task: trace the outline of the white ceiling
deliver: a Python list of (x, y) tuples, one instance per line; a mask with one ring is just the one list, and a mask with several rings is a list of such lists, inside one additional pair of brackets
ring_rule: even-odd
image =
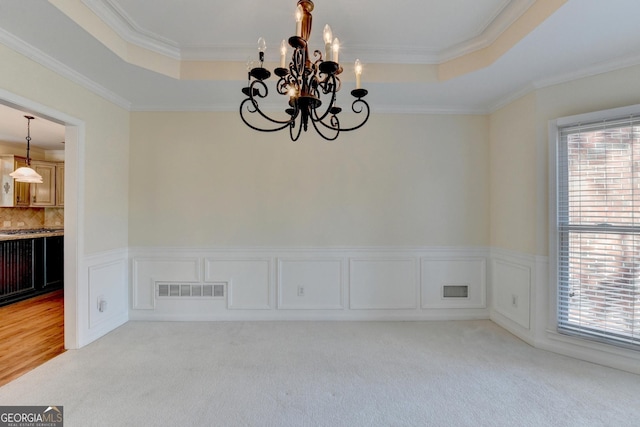
[[(322, 49), (321, 31), (328, 22), (343, 46), (342, 63), (359, 58), (366, 65), (362, 83), (369, 91), (368, 99), (374, 112), (487, 113), (535, 88), (629, 65), (640, 63), (640, 0), (570, 0), (489, 66), (445, 81), (385, 79), (367, 82), (366, 64), (439, 64), (489, 45), (533, 4), (535, 0), (403, 0), (392, 2), (356, 0), (316, 0), (313, 15), (312, 49)], [(262, 35), (268, 42), (267, 56), (276, 61), (278, 42), (295, 32), (295, 0), (184, 0), (68, 0), (36, 0), (24, 1), (0, 0), (0, 41), (130, 110), (179, 110), (236, 111), (243, 97), (240, 90), (247, 82), (244, 66), (239, 67), (236, 80), (180, 80), (128, 63), (109, 49), (54, 5), (58, 3), (81, 3), (126, 41), (178, 60), (243, 61), (255, 55), (255, 41)], [(35, 142), (39, 136), (34, 127), (32, 134)], [(0, 127), (0, 140), (6, 132)], [(19, 137), (24, 142), (24, 128)]]
[(65, 128), (63, 125), (51, 121), (30, 111), (25, 111), (17, 106), (10, 106), (0, 103), (0, 141), (15, 144), (18, 149), (24, 149), (26, 155), (27, 120), (24, 116), (28, 115), (35, 118), (29, 123), (31, 142), (31, 146), (49, 150), (64, 150)]

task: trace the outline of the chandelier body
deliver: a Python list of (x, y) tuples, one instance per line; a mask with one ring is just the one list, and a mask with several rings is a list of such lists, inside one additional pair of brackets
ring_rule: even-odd
[[(336, 105), (336, 95), (341, 87), (340, 74), (344, 71), (338, 62), (338, 39), (333, 40), (333, 48), (327, 40), (327, 28), (331, 40), (330, 28), (325, 27), (325, 59), (321, 51), (315, 50), (312, 57), (309, 52), (308, 41), (311, 33), (313, 2), (309, 0), (298, 0), (298, 18), (296, 28), (296, 35), (289, 38), (288, 43), (294, 50), (287, 68), (284, 61), (286, 49), (284, 40), (281, 49), (281, 67), (275, 68), (274, 73), (279, 79), (276, 84), (278, 94), (288, 96), (288, 106), (285, 110), (287, 118), (280, 120), (270, 117), (259, 107), (260, 100), (266, 98), (269, 93), (265, 80), (269, 79), (271, 73), (263, 67), (265, 44), (263, 39), (259, 39), (259, 54), (260, 66), (248, 70), (248, 86), (241, 90), (247, 97), (240, 103), (240, 116), (245, 124), (256, 131), (273, 132), (288, 129), (292, 141), (298, 141), (302, 131), (307, 131), (310, 124), (323, 139), (335, 141), (341, 132), (353, 131), (363, 126), (369, 118), (370, 110), (368, 103), (363, 99), (367, 94), (367, 90), (360, 88), (361, 65), (356, 60), (356, 88), (350, 92), (354, 99), (351, 108), (354, 113), (363, 115), (361, 121), (354, 126), (346, 128), (341, 125), (338, 115), (342, 109)], [(266, 122), (266, 127), (259, 127), (248, 120), (251, 115), (257, 115)]]

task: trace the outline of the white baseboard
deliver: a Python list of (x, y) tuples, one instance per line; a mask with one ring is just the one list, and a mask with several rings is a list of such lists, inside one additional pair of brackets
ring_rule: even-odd
[(530, 345), (536, 347), (536, 341), (532, 333), (529, 329), (524, 328), (516, 322), (499, 312), (493, 309), (490, 309), (490, 314), (489, 319), (501, 327)]
[(536, 343), (536, 347), (549, 351), (585, 361), (618, 369), (638, 374), (640, 374), (640, 352), (633, 350), (623, 348), (560, 334), (554, 331), (545, 331), (545, 337)]

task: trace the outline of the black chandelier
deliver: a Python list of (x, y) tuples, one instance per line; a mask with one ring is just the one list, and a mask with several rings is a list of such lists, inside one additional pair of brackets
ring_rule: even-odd
[[(308, 41), (311, 32), (313, 3), (311, 0), (299, 0), (297, 4), (296, 25), (296, 35), (289, 38), (288, 43), (294, 50), (288, 68), (284, 67), (287, 47), (283, 39), (281, 46), (280, 66), (273, 71), (279, 79), (275, 87), (278, 93), (289, 97), (285, 119), (279, 120), (269, 116), (259, 107), (259, 100), (267, 97), (269, 92), (265, 82), (272, 74), (263, 67), (265, 56), (266, 44), (263, 38), (258, 40), (259, 67), (252, 68), (248, 65), (248, 86), (241, 90), (247, 97), (240, 103), (240, 115), (244, 123), (252, 129), (263, 132), (274, 132), (289, 128), (291, 141), (297, 141), (301, 134), (302, 130), (307, 131), (310, 123), (319, 135), (326, 140), (335, 140), (341, 132), (353, 131), (363, 126), (369, 118), (370, 110), (368, 103), (363, 99), (369, 91), (360, 88), (362, 69), (359, 59), (355, 62), (356, 88), (350, 92), (356, 98), (352, 103), (352, 112), (365, 115), (359, 124), (348, 128), (342, 127), (338, 115), (343, 110), (336, 105), (336, 94), (341, 88), (340, 74), (344, 71), (339, 62), (339, 40), (334, 39), (329, 26), (324, 27), (325, 54), (316, 49), (313, 54), (313, 61), (309, 54)], [(258, 114), (268, 127), (262, 128), (250, 123), (247, 119), (252, 114)]]

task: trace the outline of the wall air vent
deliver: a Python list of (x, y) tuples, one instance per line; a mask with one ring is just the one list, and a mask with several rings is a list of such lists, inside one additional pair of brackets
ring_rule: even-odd
[(469, 296), (468, 289), (469, 291), (469, 285), (443, 285), (443, 298), (468, 298)]
[(178, 283), (156, 282), (156, 296), (159, 298), (182, 298), (217, 299), (221, 299), (225, 297), (225, 283), (200, 284), (186, 283)]

